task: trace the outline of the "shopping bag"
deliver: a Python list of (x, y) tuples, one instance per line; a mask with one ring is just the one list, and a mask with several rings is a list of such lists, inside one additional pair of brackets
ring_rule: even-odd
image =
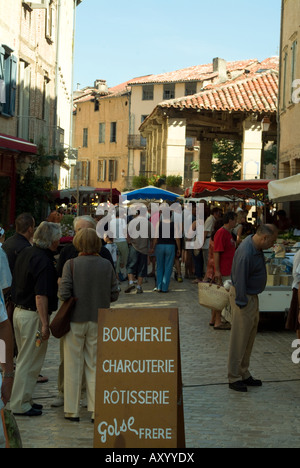
[(224, 287), (211, 282), (198, 282), (199, 294), (199, 304), (210, 309), (217, 310), (222, 310), (226, 307), (229, 302), (229, 293)]
[(6, 409), (1, 409), (1, 419), (6, 446), (6, 448), (22, 448), (22, 442), (18, 426), (15, 418), (12, 412)]

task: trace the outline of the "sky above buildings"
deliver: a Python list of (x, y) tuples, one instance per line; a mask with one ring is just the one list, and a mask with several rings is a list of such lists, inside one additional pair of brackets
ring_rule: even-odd
[(147, 2), (140, 0), (115, 0), (111, 1), (93, 0), (83, 0), (77, 9), (75, 44), (74, 89), (93, 85), (96, 79), (106, 79), (109, 88), (138, 76), (163, 73), (201, 64), (211, 63), (214, 57), (220, 57), (228, 61), (251, 59), (256, 58), (260, 60), (279, 54), (281, 4), (281, 0), (154, 0)]

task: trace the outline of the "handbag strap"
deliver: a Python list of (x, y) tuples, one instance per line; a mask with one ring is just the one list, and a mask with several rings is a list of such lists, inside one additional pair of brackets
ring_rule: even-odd
[(70, 260), (70, 265), (72, 277), (73, 279), (74, 265), (74, 260), (72, 257)]

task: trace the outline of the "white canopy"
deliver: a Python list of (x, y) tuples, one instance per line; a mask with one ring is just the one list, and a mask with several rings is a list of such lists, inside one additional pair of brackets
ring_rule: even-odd
[(271, 181), (268, 186), (269, 199), (275, 202), (281, 202), (300, 201), (300, 174), (283, 179)]

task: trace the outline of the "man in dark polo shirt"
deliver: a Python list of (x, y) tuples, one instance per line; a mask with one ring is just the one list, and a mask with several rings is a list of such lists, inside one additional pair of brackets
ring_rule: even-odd
[(230, 303), (232, 311), (232, 321), (228, 368), (229, 388), (236, 391), (243, 392), (247, 392), (247, 387), (260, 387), (262, 384), (261, 380), (255, 379), (251, 376), (249, 369), (250, 359), (254, 342), (256, 337), (259, 320), (259, 306), (258, 295), (264, 291), (267, 281), (267, 275), (264, 255), (263, 251), (273, 246), (279, 233), (275, 225), (261, 225), (254, 236), (249, 236), (241, 243), (236, 251), (232, 265), (231, 276), (233, 286), (230, 288)]
[(34, 233), (35, 225), (35, 221), (33, 217), (30, 213), (24, 213), (19, 215), (15, 221), (16, 233), (5, 241), (2, 247), (6, 254), (8, 258), (11, 273), (13, 273), (14, 268), (17, 257), (23, 249), (32, 245), (32, 241)]
[[(33, 239), (34, 245), (23, 250), (18, 256), (14, 270), (12, 286), (12, 299), (16, 305), (14, 313), (14, 328), (18, 351), (15, 379), (11, 399), (11, 409), (16, 415), (31, 416), (38, 416), (42, 414), (42, 407), (33, 403), (32, 397), (36, 382), (42, 368), (47, 349), (48, 340), (50, 336), (49, 323), (49, 315), (57, 309), (58, 302), (57, 295), (57, 274), (54, 264), (54, 254), (57, 250), (61, 236), (60, 225), (53, 223), (43, 222), (36, 231)], [(38, 331), (40, 335), (36, 341)]]

